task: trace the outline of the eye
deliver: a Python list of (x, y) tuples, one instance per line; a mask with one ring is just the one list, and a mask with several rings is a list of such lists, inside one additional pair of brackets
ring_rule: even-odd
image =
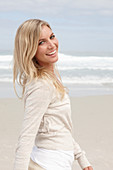
[(52, 39), (55, 37), (55, 34), (54, 34), (49, 38)]
[(43, 41), (42, 41), (38, 43), (40, 44), (38, 45), (41, 45), (45, 42)]

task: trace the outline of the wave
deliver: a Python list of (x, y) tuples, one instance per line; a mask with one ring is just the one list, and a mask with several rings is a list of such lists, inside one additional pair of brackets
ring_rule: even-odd
[[(99, 67), (101, 66), (86, 66), (88, 67), (84, 66), (59, 66), (57, 65), (58, 70), (63, 70), (61, 71), (65, 70), (63, 71), (68, 70), (81, 70), (85, 69), (90, 70), (104, 70), (102, 71), (107, 70), (113, 70), (113, 67), (109, 66)], [(0, 69), (13, 69), (13, 66), (11, 65), (0, 65)]]
[[(81, 67), (83, 66), (79, 67), (69, 67), (63, 66), (65, 67), (61, 66), (59, 66), (57, 67), (60, 72), (60, 70), (63, 71), (73, 70), (71, 71), (76, 70), (85, 70), (83, 69), (92, 70), (101, 70), (105, 71), (109, 70), (112, 71), (113, 69), (113, 67), (109, 67), (103, 68), (105, 67), (101, 68), (103, 67), (98, 68), (100, 67)], [(7, 66), (3, 65), (5, 66), (0, 66), (0, 69), (7, 70), (11, 70), (14, 68), (11, 66)]]
[(63, 66), (65, 67), (61, 66), (57, 66), (58, 68), (58, 70), (63, 70), (61, 71), (70, 70), (81, 70), (85, 69), (90, 70), (104, 70), (102, 71), (109, 70), (113, 70), (113, 67), (102, 67), (104, 68), (100, 67), (95, 67), (97, 66), (93, 67), (82, 67), (84, 66), (78, 67), (69, 67)]
[(61, 60), (65, 61), (66, 60), (70, 61), (69, 60), (73, 61), (71, 60), (77, 61), (82, 60), (82, 61), (86, 60), (84, 61), (89, 60), (89, 61), (96, 60), (102, 60), (102, 59), (106, 60), (110, 59), (108, 60), (113, 61), (113, 57), (111, 56), (101, 56), (103, 57), (99, 56), (76, 56), (75, 54), (75, 56), (63, 54), (61, 53), (59, 53), (59, 60), (63, 61)]
[(62, 76), (62, 80), (64, 83), (79, 84), (92, 84), (97, 85), (112, 84), (113, 86), (113, 78), (109, 77), (105, 77), (107, 78), (103, 77), (105, 78), (95, 76), (91, 76), (77, 77), (68, 77), (64, 76), (63, 78)]
[[(71, 71), (76, 70), (85, 70), (83, 69), (92, 70), (101, 70), (105, 71), (109, 70), (112, 71), (113, 69), (113, 67), (95, 67), (97, 66), (93, 67), (88, 66), (90, 67), (82, 67), (84, 66), (78, 67), (77, 66), (73, 67), (61, 66), (57, 66), (58, 70), (61, 71), (59, 70), (64, 71), (73, 70)], [(0, 69), (4, 69), (2, 70), (6, 69), (4, 70), (9, 70), (13, 69), (13, 67), (9, 65), (8, 66), (6, 65), (2, 66), (4, 65), (0, 65)]]
[[(106, 60), (113, 61), (113, 56), (101, 56), (103, 57), (99, 56), (75, 56), (77, 55), (73, 56), (75, 55), (71, 56), (73, 55), (68, 55), (61, 53), (58, 54), (59, 58), (59, 61), (73, 61), (71, 60), (76, 61), (82, 60), (82, 61), (86, 60), (84, 61), (89, 60), (89, 61), (96, 60)], [(13, 55), (0, 55), (0, 61), (13, 61)]]
[(6, 83), (10, 82), (13, 82), (13, 79), (11, 78), (0, 78), (0, 82), (8, 82)]
[[(75, 56), (67, 55), (59, 53), (59, 60), (57, 63), (58, 70), (62, 72), (63, 76), (62, 77), (63, 81), (67, 83), (84, 84), (101, 84), (99, 85), (106, 83), (113, 83), (113, 78), (112, 74), (113, 68), (113, 57), (109, 57), (91, 56)], [(0, 55), (0, 72), (2, 76), (0, 76), (0, 81), (9, 82), (13, 80), (10, 77), (11, 73), (13, 56), (11, 55)], [(6, 76), (7, 73), (7, 78)], [(68, 77), (69, 76), (71, 77)]]
[[(100, 77), (92, 76), (76, 77), (69, 77), (63, 76), (62, 79), (63, 83), (70, 84), (76, 84), (91, 85), (106, 85), (108, 84), (109, 85), (110, 83), (113, 88), (113, 78), (109, 77), (104, 78)], [(9, 79), (9, 76), (7, 79), (7, 76), (3, 76), (5, 77), (0, 77), (0, 82), (13, 82), (13, 79), (11, 75)]]
[(6, 62), (9, 61), (13, 61), (13, 55), (0, 55), (0, 62), (3, 61), (1, 62), (6, 61)]
[(5, 66), (0, 66), (0, 70), (1, 69), (5, 70), (3, 69), (8, 70), (12, 69), (12, 66), (7, 66), (3, 65)]
[[(113, 57), (108, 57), (92, 56), (75, 56), (67, 55), (60, 53), (59, 54), (59, 59), (57, 63), (56, 63), (60, 70), (65, 70), (69, 69), (67, 70), (80, 69), (90, 69), (97, 70), (95, 69), (104, 70), (113, 70)], [(13, 60), (13, 56), (11, 55), (0, 55), (0, 69), (9, 69), (9, 67), (12, 68)]]

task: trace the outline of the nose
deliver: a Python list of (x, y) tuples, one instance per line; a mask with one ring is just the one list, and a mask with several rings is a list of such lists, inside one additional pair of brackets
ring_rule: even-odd
[(48, 43), (48, 49), (53, 49), (55, 46), (54, 42), (50, 40)]

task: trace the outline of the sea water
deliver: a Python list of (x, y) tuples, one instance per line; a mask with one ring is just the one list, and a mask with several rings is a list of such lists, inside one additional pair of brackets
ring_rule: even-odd
[[(98, 95), (113, 94), (113, 56), (75, 56), (63, 54), (59, 53), (58, 57), (60, 58), (56, 64), (61, 76), (63, 84), (69, 89), (69, 91), (70, 96), (79, 96)], [(11, 55), (0, 55), (0, 97), (14, 97), (13, 84), (13, 73), (12, 69), (13, 65), (13, 56)]]
[(96, 95), (113, 94), (113, 56), (75, 56), (60, 54), (59, 60), (58, 63), (58, 67), (64, 83), (69, 88), (71, 96), (79, 96)]

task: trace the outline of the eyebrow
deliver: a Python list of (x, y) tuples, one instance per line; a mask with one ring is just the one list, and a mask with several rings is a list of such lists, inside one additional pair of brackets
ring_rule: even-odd
[[(46, 39), (44, 38), (40, 39), (38, 40), (40, 41), (44, 41)], [(50, 38), (53, 34), (54, 35), (53, 31), (50, 36)]]

